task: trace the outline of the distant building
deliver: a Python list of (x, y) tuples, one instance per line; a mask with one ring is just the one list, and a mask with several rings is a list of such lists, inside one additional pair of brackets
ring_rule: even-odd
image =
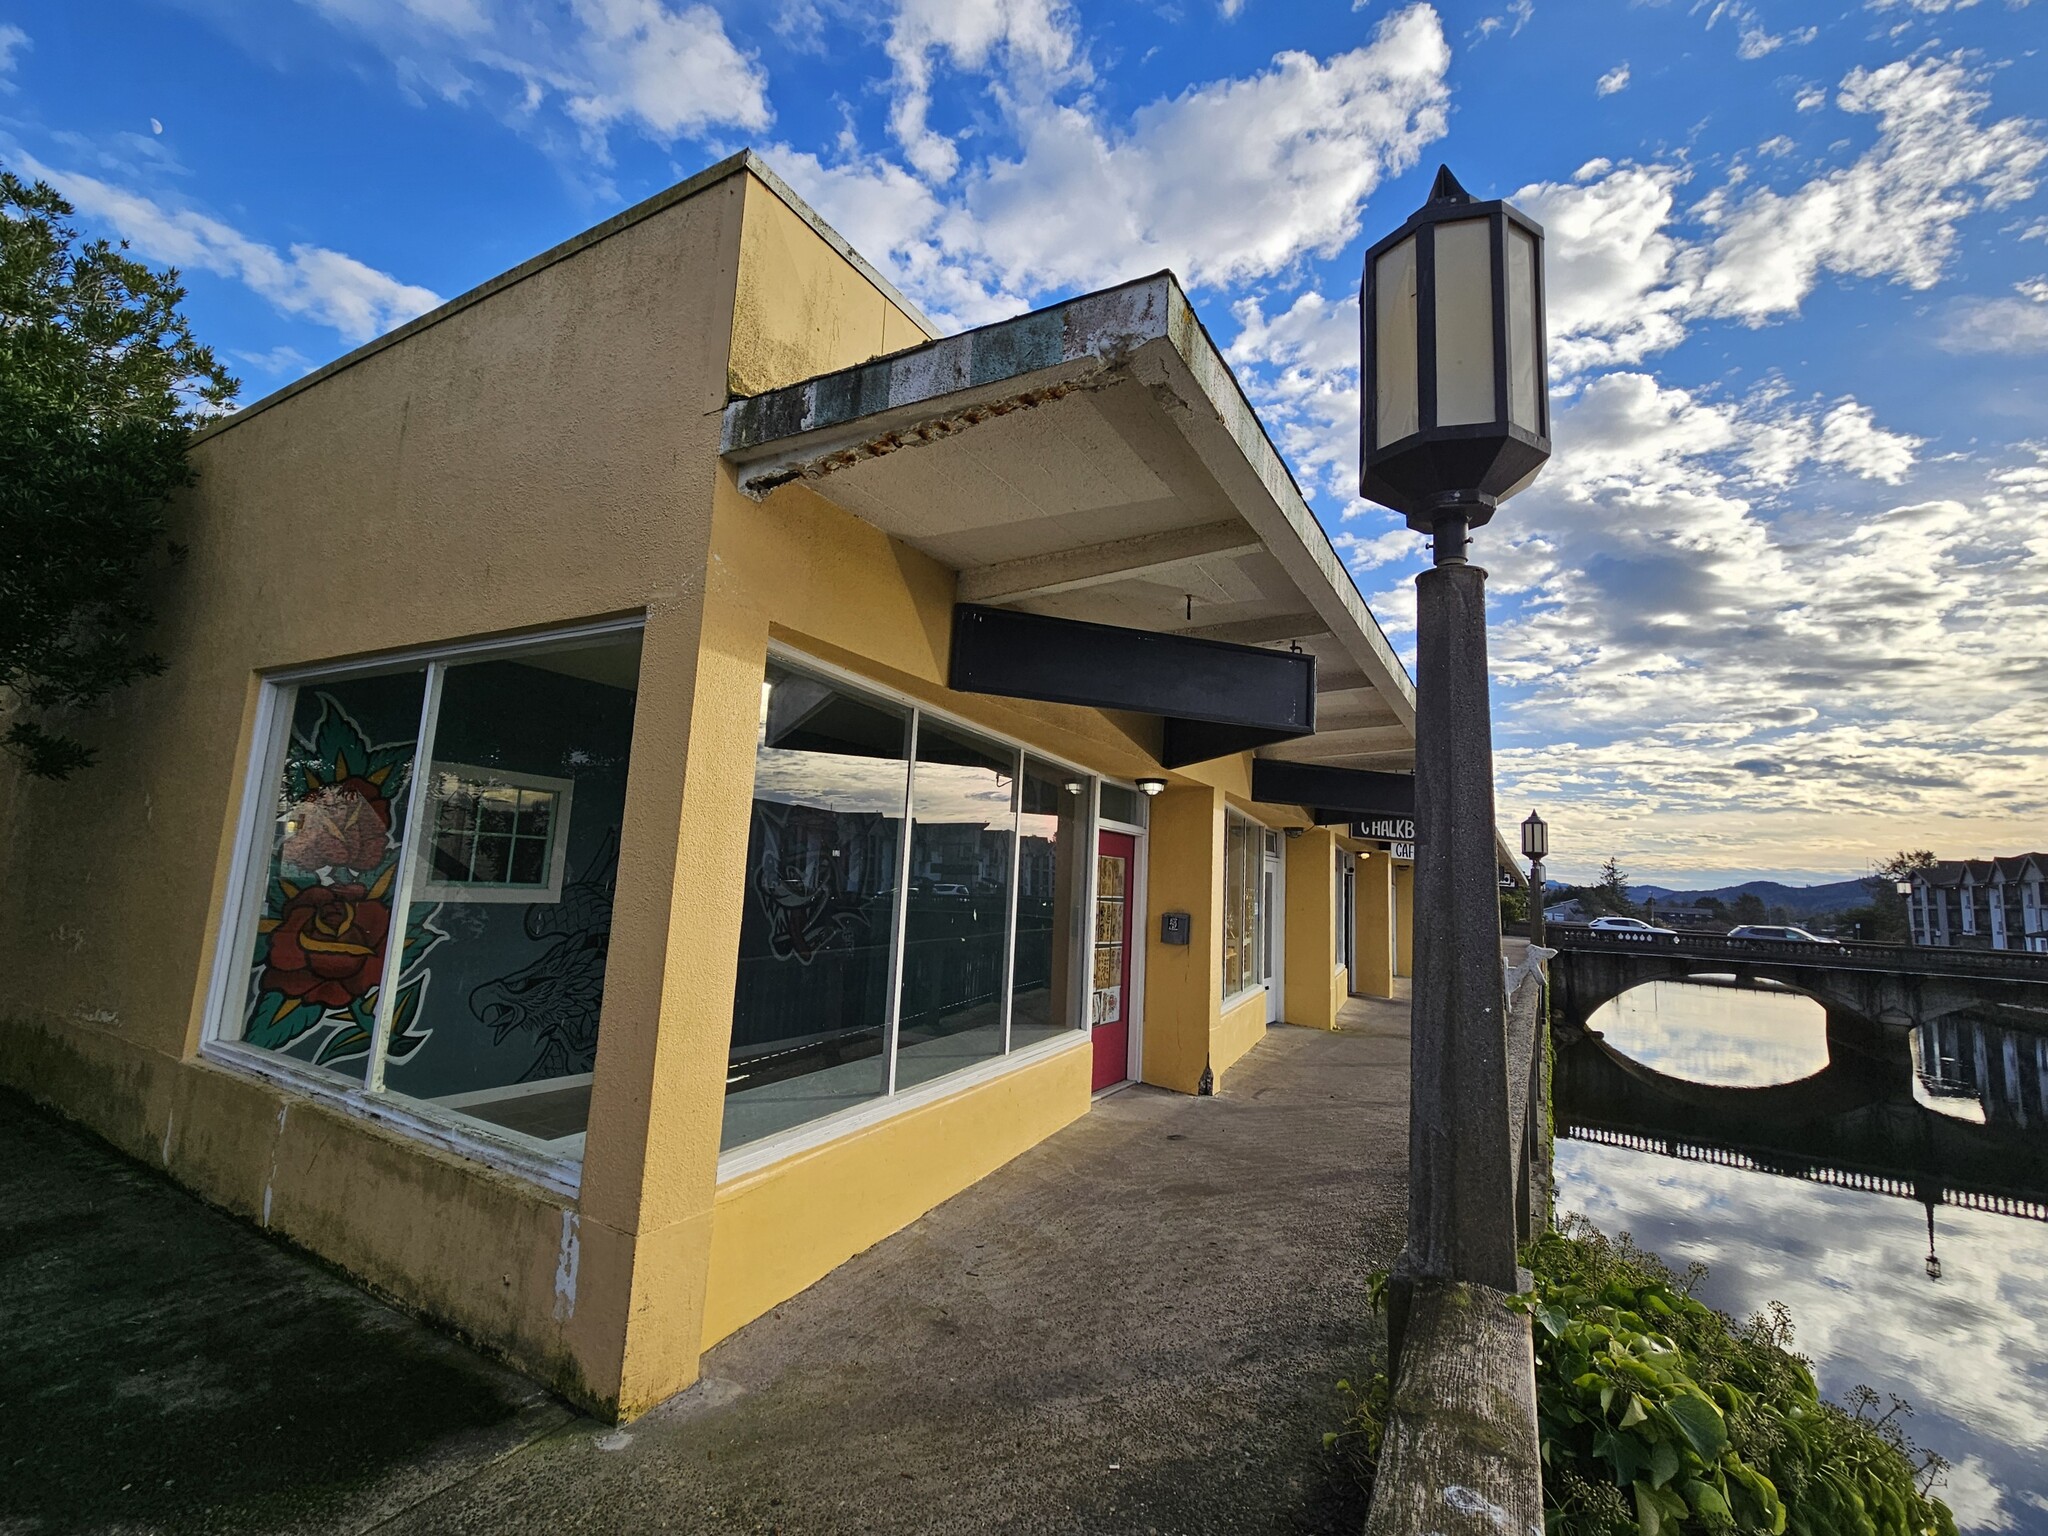
[(1945, 861), (1912, 876), (1912, 891), (1907, 900), (1911, 941), (1917, 945), (2048, 952), (2048, 854), (2036, 852), (1987, 860)]
[(1648, 903), (1645, 908), (1653, 921), (1677, 928), (1702, 928), (1710, 926), (1727, 926), (1726, 912), (1704, 907)]
[(1588, 920), (1588, 916), (1579, 900), (1575, 898), (1544, 908), (1544, 916), (1546, 923), (1582, 923)]

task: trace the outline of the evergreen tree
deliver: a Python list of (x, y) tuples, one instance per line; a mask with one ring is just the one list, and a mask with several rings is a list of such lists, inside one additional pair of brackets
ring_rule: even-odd
[(0, 718), (7, 722), (0, 743), (38, 777), (60, 779), (93, 763), (95, 751), (62, 730), (64, 717), (165, 666), (145, 641), (154, 616), (144, 591), (153, 568), (184, 553), (168, 536), (167, 509), (173, 493), (194, 479), (185, 450), (194, 427), (229, 405), (239, 385), (193, 337), (179, 307), (185, 296), (175, 270), (154, 271), (105, 240), (82, 241), (68, 221), (74, 210), (53, 188), (0, 171)]

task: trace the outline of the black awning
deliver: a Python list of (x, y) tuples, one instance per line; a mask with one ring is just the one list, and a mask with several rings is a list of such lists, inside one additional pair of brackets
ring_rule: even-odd
[(1174, 768), (1314, 733), (1316, 704), (1316, 662), (1311, 655), (1044, 616), (1008, 609), (961, 604), (955, 606), (948, 686), (955, 690), (1157, 715), (1165, 722), (1162, 765)]
[(1414, 775), (1259, 758), (1252, 761), (1251, 796), (1256, 802), (1306, 806), (1319, 826), (1379, 817), (1412, 817), (1414, 806)]

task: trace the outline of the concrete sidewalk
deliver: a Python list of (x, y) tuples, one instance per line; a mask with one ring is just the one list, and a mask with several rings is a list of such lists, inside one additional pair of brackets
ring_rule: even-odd
[(0, 1532), (244, 1530), (838, 1532), (1335, 1532), (1361, 1529), (1365, 1501), (1320, 1445), (1341, 1414), (1333, 1380), (1370, 1367), (1382, 1330), (1367, 1314), (1364, 1277), (1399, 1249), (1405, 1195), (1406, 1005), (1352, 1002), (1338, 1034), (1276, 1028), (1208, 1100), (1134, 1087), (710, 1352), (700, 1385), (623, 1430), (595, 1424), (65, 1129), (0, 1102), (0, 1306), (27, 1325), (0, 1362)]

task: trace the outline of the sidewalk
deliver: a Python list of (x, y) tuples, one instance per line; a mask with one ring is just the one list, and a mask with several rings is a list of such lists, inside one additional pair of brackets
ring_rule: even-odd
[(0, 1366), (0, 1532), (119, 1530), (855, 1532), (1357, 1532), (1364, 1501), (1320, 1445), (1340, 1413), (1332, 1383), (1377, 1354), (1380, 1328), (1367, 1314), (1364, 1277), (1398, 1250), (1405, 1192), (1406, 1004), (1351, 1003), (1338, 1034), (1276, 1028), (1208, 1100), (1134, 1087), (710, 1352), (699, 1386), (622, 1430), (594, 1424), (266, 1239), (13, 1101), (0, 1101), (0, 1303), (20, 1323)]

